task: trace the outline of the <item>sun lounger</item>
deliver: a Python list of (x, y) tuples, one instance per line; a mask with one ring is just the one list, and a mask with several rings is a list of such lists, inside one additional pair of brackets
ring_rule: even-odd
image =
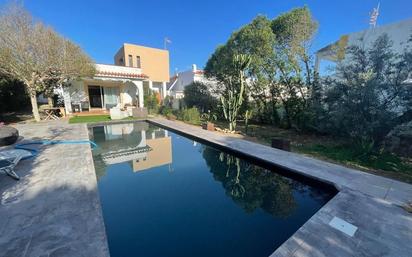
[(9, 150), (1, 151), (0, 154), (0, 171), (3, 172), (13, 178), (17, 180), (21, 179), (20, 178), (15, 172), (14, 170), (15, 166), (19, 163), (19, 161), (25, 158), (32, 156), (31, 152), (24, 150), (19, 149), (15, 149), (13, 150)]

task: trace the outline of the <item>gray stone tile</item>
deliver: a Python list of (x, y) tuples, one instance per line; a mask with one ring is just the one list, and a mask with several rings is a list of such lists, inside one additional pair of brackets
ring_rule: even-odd
[[(5, 224), (0, 221), (0, 256), (20, 256), (24, 257), (35, 256), (109, 256), (106, 236), (97, 188), (97, 183), (92, 158), (90, 146), (86, 144), (82, 145), (50, 145), (40, 147), (39, 155), (34, 159), (24, 160), (17, 166), (16, 170), (23, 178), (19, 181), (15, 181), (3, 176), (0, 180), (0, 193), (1, 197), (0, 214), (1, 220), (6, 220)], [(44, 123), (21, 125), (17, 126), (25, 141), (44, 139), (79, 139), (88, 140), (88, 133), (85, 125), (71, 125), (61, 121)]]

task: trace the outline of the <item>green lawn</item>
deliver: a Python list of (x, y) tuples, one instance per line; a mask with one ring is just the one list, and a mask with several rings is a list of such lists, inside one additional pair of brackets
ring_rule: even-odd
[[(91, 123), (102, 122), (113, 121), (110, 119), (110, 115), (94, 115), (92, 116), (75, 116), (69, 119), (69, 123)], [(132, 117), (128, 117), (123, 119), (121, 120), (135, 120), (137, 119)]]
[[(292, 151), (339, 164), (353, 168), (360, 169), (372, 173), (396, 179), (408, 183), (412, 183), (412, 158), (404, 158), (388, 153), (365, 153), (354, 148), (344, 139), (335, 138), (327, 136), (323, 136), (312, 134), (306, 134), (291, 130), (282, 129), (268, 125), (249, 125), (248, 132), (245, 136), (245, 128), (243, 124), (239, 123), (237, 128), (245, 137), (245, 139), (268, 145), (271, 145), (271, 138), (276, 137), (284, 138), (290, 140)], [(216, 122), (219, 127), (224, 128), (225, 122)]]

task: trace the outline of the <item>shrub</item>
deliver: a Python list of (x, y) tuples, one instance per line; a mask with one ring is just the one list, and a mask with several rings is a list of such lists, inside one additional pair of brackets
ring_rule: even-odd
[(166, 118), (170, 120), (176, 120), (177, 118), (177, 116), (172, 113), (168, 113), (167, 115), (166, 113)]
[(173, 113), (173, 109), (171, 107), (163, 105), (163, 107), (162, 105), (159, 109), (159, 113), (162, 115), (168, 117), (166, 116)]
[(158, 92), (155, 92), (148, 87), (149, 86), (144, 85), (143, 92), (144, 90), (144, 107), (145, 105), (148, 110), (148, 112), (151, 114), (157, 114), (159, 111), (159, 105), (160, 101)]
[(185, 122), (196, 125), (199, 125), (201, 122), (200, 113), (197, 108), (193, 107), (194, 108), (184, 109), (182, 110), (180, 114), (180, 119), (184, 121)]
[(208, 110), (212, 110), (216, 108), (218, 101), (212, 96), (208, 87), (206, 84), (199, 82), (193, 82), (193, 83), (185, 87), (184, 92), (184, 104), (189, 108), (196, 107), (203, 112), (205, 112)]
[(384, 34), (376, 40), (369, 50), (358, 46), (350, 46), (347, 50), (347, 55), (351, 57), (349, 62), (344, 62), (337, 66), (336, 74), (325, 81), (326, 94), (325, 103), (327, 114), (325, 121), (328, 125), (327, 130), (332, 134), (346, 137), (350, 139), (360, 147), (369, 150), (373, 145), (377, 146), (392, 128), (397, 125), (397, 117), (404, 113), (408, 112), (408, 106), (405, 97), (409, 88), (401, 84), (406, 80), (409, 72), (408, 68), (412, 64), (412, 60), (393, 53), (392, 44), (388, 36)]

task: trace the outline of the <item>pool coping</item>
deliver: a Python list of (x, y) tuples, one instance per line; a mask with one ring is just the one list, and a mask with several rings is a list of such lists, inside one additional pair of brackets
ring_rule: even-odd
[[(407, 252), (412, 252), (412, 246), (406, 242), (412, 242), (412, 215), (403, 210), (400, 206), (412, 200), (412, 185), (376, 175), (315, 159), (295, 153), (284, 151), (241, 139), (223, 135), (180, 122), (168, 120), (163, 118), (146, 119), (150, 123), (177, 132), (204, 142), (259, 160), (266, 162), (295, 174), (323, 182), (334, 186), (339, 192), (316, 213), (293, 235), (270, 256), (407, 256)], [(330, 226), (329, 223), (335, 216), (357, 226), (357, 232), (351, 237)], [(329, 240), (325, 241), (326, 236)]]

